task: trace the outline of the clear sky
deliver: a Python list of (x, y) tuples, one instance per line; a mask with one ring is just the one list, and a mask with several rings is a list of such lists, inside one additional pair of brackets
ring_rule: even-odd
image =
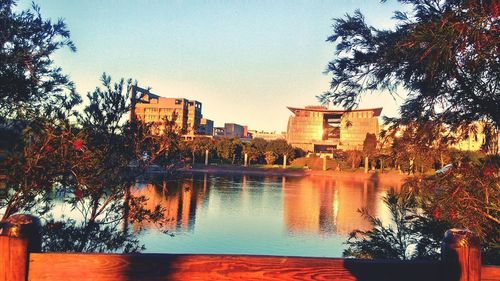
[[(106, 72), (116, 79), (123, 77), (137, 79), (141, 87), (151, 87), (153, 93), (168, 97), (182, 97), (199, 100), (203, 105), (202, 114), (207, 118), (214, 120), (217, 127), (226, 122), (248, 125), (249, 129), (285, 131), (290, 113), (286, 106), (318, 105), (315, 96), (329, 89), (329, 78), (323, 72), (327, 64), (334, 56), (334, 45), (324, 41), (332, 32), (332, 18), (340, 17), (358, 8), (363, 12), (370, 23), (376, 26), (389, 28), (393, 25), (392, 12), (400, 8), (395, 0), (382, 4), (375, 0), (286, 1), (192, 1), (58, 0), (34, 0), (41, 8), (42, 15), (53, 19), (62, 18), (66, 21), (78, 50), (75, 54), (67, 50), (57, 51), (54, 60), (75, 82), (78, 92), (83, 96), (97, 86), (102, 72)], [(361, 107), (384, 107), (383, 115), (396, 116), (399, 101), (395, 101), (388, 94), (377, 93), (363, 99)], [(19, 8), (27, 8), (32, 1), (21, 0), (18, 4)]]

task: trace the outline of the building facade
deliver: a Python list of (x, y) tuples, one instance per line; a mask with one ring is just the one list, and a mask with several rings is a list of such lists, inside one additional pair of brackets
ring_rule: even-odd
[(381, 114), (382, 108), (365, 109), (358, 109), (349, 111), (343, 110), (330, 110), (322, 106), (307, 106), (303, 108), (287, 107), (294, 115), (289, 117), (287, 131), (287, 141), (293, 146), (312, 152), (330, 152), (334, 149), (353, 150), (361, 150), (367, 133), (378, 135), (379, 131), (379, 127), (378, 118)]
[(197, 134), (201, 124), (202, 114), (202, 103), (195, 100), (190, 100), (183, 98), (168, 98), (157, 95), (143, 89), (136, 87), (143, 92), (141, 99), (137, 101), (134, 113), (137, 119), (149, 123), (155, 123), (159, 125), (160, 131), (164, 129), (163, 124), (167, 121), (174, 121), (176, 125), (176, 129), (183, 134)]
[(198, 132), (199, 134), (204, 135), (213, 136), (214, 134), (214, 121), (206, 118), (202, 118), (200, 122), (200, 126)]
[(214, 127), (213, 131), (214, 133), (214, 137), (221, 138), (225, 136), (225, 132), (223, 131), (225, 131), (224, 127)]
[(253, 139), (254, 138), (261, 138), (266, 140), (269, 141), (280, 139), (286, 139), (286, 132), (280, 132), (282, 133), (274, 132), (269, 132), (253, 130), (250, 130), (249, 133), (251, 133)]
[(224, 126), (224, 137), (229, 138), (234, 138), (232, 137), (241, 138), (246, 137), (245, 134), (245, 130), (244, 126), (238, 124), (232, 123), (225, 123)]

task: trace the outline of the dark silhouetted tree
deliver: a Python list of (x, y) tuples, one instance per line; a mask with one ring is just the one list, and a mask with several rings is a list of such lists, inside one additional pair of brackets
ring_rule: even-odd
[(386, 121), (404, 125), (413, 122), (439, 121), (449, 126), (450, 131), (467, 131), (479, 121), (486, 124), (483, 131), (488, 136), (486, 146), (494, 153), (498, 153), (498, 128), (500, 124), (500, 64), (499, 56), (500, 52), (499, 1), (443, 1), (399, 0), (409, 6), (408, 12), (395, 12), (396, 26), (391, 30), (379, 29), (369, 25), (359, 10), (343, 18), (334, 19), (333, 34), (326, 40), (336, 44), (336, 56), (328, 65), (326, 72), (332, 75), (331, 90), (318, 97), (324, 102), (332, 101), (345, 107), (352, 108), (357, 106), (361, 97), (377, 90), (386, 90), (395, 95), (397, 90), (402, 86), (409, 94), (400, 110), (402, 117)]
[(57, 50), (66, 47), (73, 51), (77, 50), (70, 38), (70, 33), (62, 19), (55, 22), (43, 18), (37, 5), (33, 5), (32, 9), (14, 13), (15, 1), (9, 0), (1, 0), (0, 6), (0, 117), (12, 119), (31, 119), (43, 116), (58, 117), (72, 113), (73, 106), (80, 102), (80, 97), (76, 93), (73, 85), (67, 76), (62, 73), (62, 69), (53, 63), (52, 57)]

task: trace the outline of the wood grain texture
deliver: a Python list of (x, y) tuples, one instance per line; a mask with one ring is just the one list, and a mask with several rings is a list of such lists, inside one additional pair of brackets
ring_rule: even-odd
[(499, 281), (500, 279), (500, 266), (482, 266), (481, 271), (481, 281)]
[(478, 236), (472, 232), (466, 229), (451, 229), (446, 231), (442, 244), (441, 251), (441, 259), (443, 262), (443, 269), (446, 273), (444, 276), (447, 280), (460, 281), (480, 281), (481, 279), (482, 268), (481, 261), (481, 251), (480, 240)]
[(25, 239), (16, 238), (5, 236), (0, 236), (0, 281), (25, 281), (26, 277), (28, 258), (27, 248), (28, 246), (28, 241)]
[(205, 255), (180, 255), (158, 254), (128, 255), (102, 254), (78, 254), (46, 253), (46, 254), (30, 254), (29, 280), (152, 280), (317, 280), (360, 281), (423, 280), (428, 281), (441, 280), (439, 276), (439, 262), (410, 262), (349, 260), (328, 258), (279, 257), (267, 256)]

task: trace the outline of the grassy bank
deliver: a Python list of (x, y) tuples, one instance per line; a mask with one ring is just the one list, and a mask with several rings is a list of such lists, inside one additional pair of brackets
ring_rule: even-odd
[(294, 177), (309, 176), (330, 177), (349, 178), (361, 180), (379, 180), (383, 179), (396, 180), (401, 180), (407, 177), (405, 174), (400, 174), (396, 171), (390, 171), (382, 173), (370, 171), (369, 173), (364, 173), (362, 169), (351, 171), (345, 171), (325, 170), (327, 171), (307, 169), (295, 167), (288, 167), (284, 169), (276, 165), (262, 165), (246, 167), (230, 165), (194, 165), (196, 166), (179, 169), (182, 172), (199, 172), (215, 174), (231, 174), (260, 175), (264, 176), (269, 175), (296, 176)]

